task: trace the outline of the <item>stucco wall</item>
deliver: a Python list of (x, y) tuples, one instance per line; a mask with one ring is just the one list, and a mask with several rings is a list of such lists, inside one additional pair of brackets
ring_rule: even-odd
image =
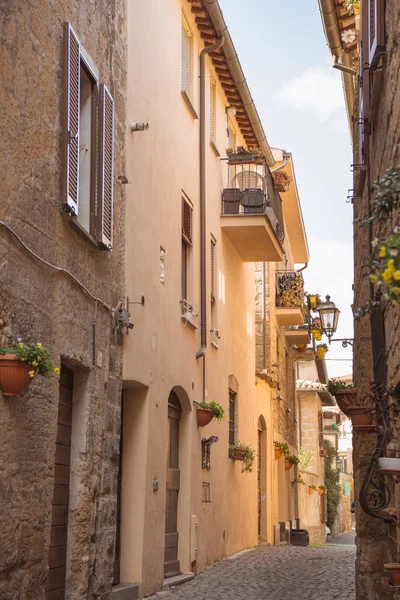
[[(115, 177), (125, 174), (125, 9), (123, 3), (111, 2), (99, 4), (40, 0), (36, 3), (3, 1), (0, 8), (0, 94), (2, 154), (0, 169), (0, 219), (8, 224), (34, 252), (51, 263), (67, 269), (95, 295), (113, 307), (124, 297), (124, 188), (115, 183), (114, 248), (112, 253), (101, 252), (60, 215), (61, 197), (61, 178), (63, 21), (71, 23), (115, 99)], [(73, 433), (73, 439), (79, 439), (80, 452), (76, 453), (71, 481), (74, 497), (70, 518), (72, 533), (69, 542), (70, 559), (68, 584), (74, 598), (108, 598), (111, 585), (115, 527), (115, 494), (119, 436), (121, 352), (112, 318), (102, 306), (97, 306), (95, 355), (98, 366), (92, 367), (92, 325), (96, 312), (95, 303), (68, 277), (52, 270), (33, 258), (12, 235), (0, 226), (0, 337), (3, 344), (21, 336), (26, 342), (39, 342), (48, 347), (56, 367), (61, 361), (75, 371), (74, 407), (83, 418)], [(46, 598), (47, 562), (50, 531), (58, 405), (58, 379), (37, 376), (27, 391), (15, 398), (0, 397), (1, 434), (0, 439), (0, 597), (4, 600), (19, 598), (41, 600)]]

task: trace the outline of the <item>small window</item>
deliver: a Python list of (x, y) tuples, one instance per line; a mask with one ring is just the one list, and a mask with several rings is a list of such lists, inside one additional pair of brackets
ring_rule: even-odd
[(235, 444), (236, 439), (236, 393), (231, 390), (229, 392), (229, 445)]
[(210, 483), (208, 482), (202, 482), (202, 503), (211, 503), (210, 490)]
[(215, 238), (211, 235), (210, 248), (210, 281), (211, 301), (214, 305), (216, 301), (216, 242)]
[(192, 243), (193, 212), (193, 208), (185, 198), (182, 198), (182, 206), (181, 227), (182, 231), (181, 248), (181, 296), (182, 300), (188, 300), (189, 292), (189, 272), (190, 258)]
[(202, 439), (202, 469), (210, 470), (211, 466), (210, 462), (211, 448), (210, 444), (207, 444), (207, 440), (206, 439)]
[(181, 91), (186, 93), (190, 99), (192, 92), (192, 34), (184, 16), (182, 14), (181, 37)]
[(215, 147), (216, 141), (216, 83), (214, 78), (212, 74), (210, 74), (210, 96), (209, 101), (210, 103), (209, 108), (210, 112), (209, 116), (210, 122), (209, 121), (210, 131), (210, 141)]

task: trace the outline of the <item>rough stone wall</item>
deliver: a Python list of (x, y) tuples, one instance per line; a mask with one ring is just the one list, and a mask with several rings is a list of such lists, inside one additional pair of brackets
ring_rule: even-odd
[[(331, 532), (333, 536), (335, 536), (352, 530), (352, 514), (350, 510), (351, 506), (351, 496), (346, 496), (343, 492), (342, 494), (338, 508), (337, 518), (335, 522), (334, 526)], [(344, 493), (344, 483), (347, 482), (351, 485), (352, 483), (352, 477), (344, 473), (341, 473), (340, 480), (342, 486), (342, 490)]]
[[(369, 173), (361, 195), (354, 200), (354, 219), (367, 217), (368, 212), (368, 184), (378, 180), (391, 165), (398, 164), (400, 158), (399, 143), (400, 102), (399, 96), (400, 58), (399, 46), (400, 24), (400, 6), (397, 0), (385, 0), (386, 52), (382, 58), (383, 76), (376, 119), (372, 126), (372, 133), (367, 138), (369, 149)], [(387, 527), (377, 520), (369, 517), (360, 509), (357, 501), (363, 480), (376, 440), (375, 436), (353, 434), (353, 447), (357, 532), (357, 599), (362, 600), (380, 600), (394, 597), (387, 588), (386, 579), (382, 567), (383, 563), (393, 561), (388, 552), (389, 541)], [(358, 400), (362, 403), (368, 392), (372, 374), (371, 337), (369, 318), (367, 316), (355, 324), (354, 371), (358, 395)], [(366, 266), (370, 254), (368, 229), (355, 222), (354, 233), (355, 261), (354, 284), (354, 307), (360, 307), (369, 300), (370, 288)], [(399, 382), (400, 352), (400, 312), (398, 308), (384, 306), (384, 312), (386, 339), (386, 358), (388, 370), (388, 384), (393, 387)], [(386, 227), (391, 226), (400, 219), (395, 215), (393, 220), (379, 229), (374, 227), (373, 236), (383, 237)], [(354, 163), (359, 163), (358, 154), (358, 126), (354, 125)], [(355, 172), (354, 188), (358, 189), (359, 173), (357, 168)], [(358, 114), (359, 93), (356, 85), (356, 105), (355, 114)]]
[(319, 473), (323, 464), (323, 460), (319, 455), (320, 446), (319, 441), (320, 437), (319, 432), (319, 418), (318, 414), (321, 409), (321, 402), (315, 397), (317, 396), (315, 392), (309, 393), (297, 392), (300, 398), (301, 410), (300, 424), (301, 428), (300, 445), (307, 451), (312, 451), (312, 458), (308, 468), (311, 471)]
[[(109, 88), (115, 100), (114, 180), (125, 172), (125, 4), (117, 1), (65, 0), (5, 0), (0, 7), (0, 135), (1, 141), (0, 184), (0, 219), (15, 231), (25, 244), (46, 261), (69, 270), (93, 294), (114, 308), (123, 295), (124, 265), (124, 189), (116, 182), (114, 186), (114, 247), (112, 253), (101, 252), (61, 215), (61, 178), (63, 21), (69, 21), (100, 72), (100, 78)], [(121, 347), (110, 313), (99, 304), (95, 304), (72, 279), (47, 267), (27, 252), (16, 238), (0, 224), (0, 338), (3, 343), (14, 341), (18, 335), (28, 342), (40, 342), (48, 347), (56, 367), (63, 363), (73, 369), (81, 390), (78, 401), (84, 415), (81, 432), (81, 449), (73, 469), (75, 490), (74, 508), (69, 512), (73, 528), (70, 544), (70, 597), (74, 599), (107, 599), (111, 588), (113, 564), (120, 409)], [(15, 398), (0, 397), (0, 549), (0, 596), (2, 600), (44, 600), (47, 596), (46, 589), (59, 391), (58, 378), (45, 379), (37, 376), (26, 392)], [(92, 367), (92, 325), (96, 311), (96, 366)]]

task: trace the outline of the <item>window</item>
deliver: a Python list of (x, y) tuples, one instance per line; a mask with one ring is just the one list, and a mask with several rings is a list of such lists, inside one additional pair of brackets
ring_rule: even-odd
[(211, 447), (210, 445), (204, 437), (202, 440), (202, 469), (210, 470), (211, 467), (210, 462), (210, 456), (211, 452), (210, 451)]
[(185, 93), (190, 99), (192, 91), (192, 35), (190, 29), (184, 16), (182, 14), (181, 37), (181, 91)]
[(236, 439), (236, 393), (231, 390), (229, 392), (229, 445), (235, 444)]
[(211, 302), (214, 305), (216, 301), (216, 242), (215, 238), (211, 235), (210, 246), (210, 280)]
[(214, 77), (210, 72), (210, 94), (209, 103), (210, 101), (209, 110), (210, 112), (209, 116), (210, 122), (209, 121), (210, 131), (210, 142), (215, 148), (216, 140), (216, 83)]
[(189, 262), (192, 243), (193, 208), (186, 198), (182, 198), (182, 214), (181, 218), (182, 222), (181, 258), (181, 294), (182, 300), (187, 300), (189, 293)]
[(202, 503), (211, 503), (210, 490), (210, 483), (208, 482), (202, 482)]
[(63, 204), (63, 211), (69, 213), (74, 219), (78, 226), (91, 236), (101, 249), (111, 249), (113, 228), (113, 186), (114, 104), (112, 96), (104, 84), (99, 85), (98, 78), (74, 31), (69, 23), (64, 23), (64, 95), (63, 118), (64, 129), (63, 152), (63, 176), (62, 180)]
[(385, 47), (385, 25), (384, 0), (368, 0), (365, 3), (365, 17), (368, 23), (368, 61), (371, 68), (376, 66)]

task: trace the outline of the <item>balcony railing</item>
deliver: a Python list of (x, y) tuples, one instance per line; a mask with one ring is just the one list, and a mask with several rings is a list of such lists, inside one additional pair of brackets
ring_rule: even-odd
[(276, 235), (281, 244), (284, 239), (284, 230), (282, 204), (280, 196), (273, 188), (268, 196), (263, 189), (257, 188), (239, 189), (241, 188), (227, 188), (223, 190), (222, 199), (222, 215), (239, 215), (244, 216), (248, 215), (263, 214), (267, 216)]
[(276, 277), (276, 307), (286, 307), (284, 308), (299, 307), (303, 313), (305, 309), (304, 296), (305, 295), (304, 288), (304, 281), (301, 272), (289, 271), (277, 272)]

